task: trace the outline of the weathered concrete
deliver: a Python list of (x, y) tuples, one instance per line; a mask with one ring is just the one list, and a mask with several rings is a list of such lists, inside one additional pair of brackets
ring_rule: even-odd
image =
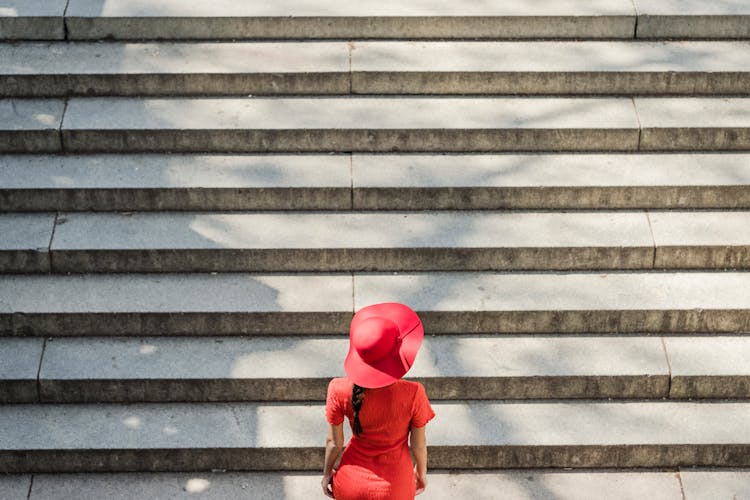
[[(269, 338), (242, 339), (226, 338), (202, 339), (85, 339), (48, 339), (40, 375), (41, 400), (47, 402), (235, 401), (323, 401), (330, 378), (343, 375), (343, 362), (348, 350), (348, 338), (315, 339)], [(539, 338), (427, 337), (408, 376), (422, 382), (433, 399), (624, 398), (660, 398), (669, 395), (669, 373), (661, 342), (658, 338)]]
[(61, 100), (2, 99), (0, 103), (0, 153), (48, 153), (61, 151), (61, 142), (60, 129), (65, 103)]
[(718, 2), (703, 2), (699, 0), (633, 0), (638, 14), (637, 38), (725, 39), (750, 38), (750, 6), (744, 0), (725, 0)]
[(65, 32), (63, 16), (68, 0), (4, 0), (0, 10), (0, 40), (64, 40)]
[(38, 401), (37, 378), (43, 347), (43, 339), (23, 339), (0, 337), (0, 403), (25, 403)]
[(645, 213), (514, 213), (454, 213), (356, 213), (334, 214), (319, 213), (299, 214), (218, 213), (196, 214), (175, 213), (113, 214), (61, 214), (66, 224), (58, 225), (52, 245), (54, 272), (192, 272), (225, 271), (275, 272), (284, 271), (371, 271), (573, 269), (650, 269), (653, 263), (653, 241)]
[[(258, 500), (309, 500), (311, 493), (320, 487), (320, 474), (313, 472), (228, 473), (205, 473), (97, 474), (35, 475), (31, 500), (55, 500), (61, 496), (88, 498), (107, 498), (113, 500), (130, 500), (135, 496), (141, 498), (198, 499), (213, 500), (245, 500), (249, 495)], [(615, 500), (634, 500), (640, 498), (659, 500), (682, 500), (679, 478), (672, 472), (583, 472), (579, 471), (553, 472), (536, 471), (514, 472), (492, 472), (472, 471), (450, 472), (429, 470), (425, 497), (438, 500), (449, 500), (457, 498), (473, 498), (479, 500), (492, 500), (501, 492), (505, 497), (522, 500), (596, 500), (603, 498)], [(723, 474), (715, 474), (712, 478), (721, 479)]]
[(572, 0), (512, 4), (498, 0), (483, 3), (459, 2), (450, 5), (436, 1), (406, 4), (392, 0), (374, 3), (361, 0), (343, 3), (329, 0), (312, 2), (288, 0), (266, 5), (253, 2), (236, 3), (229, 0), (191, 2), (189, 6), (175, 0), (162, 0), (158, 2), (115, 0), (71, 0), (66, 18), (70, 39), (85, 39), (115, 38), (120, 39), (178, 39), (257, 38), (261, 39), (302, 38), (533, 38), (633, 38), (635, 23), (635, 13), (631, 2), (624, 0), (609, 1), (599, 0), (590, 1)]
[(285, 43), (154, 43), (150, 44), (134, 43), (36, 43), (0, 45), (0, 96), (45, 97), (75, 95), (160, 95), (164, 96), (193, 95), (302, 94), (335, 94), (350, 93), (349, 49), (346, 43), (289, 42)]
[(195, 155), (90, 155), (82, 156), (8, 155), (0, 158), (0, 210), (18, 211), (29, 210), (94, 210), (98, 211), (127, 210), (297, 210), (320, 209), (339, 210), (351, 208), (351, 160), (349, 156), (227, 155), (217, 156)]
[(0, 494), (4, 499), (11, 500), (28, 500), (31, 483), (31, 475), (0, 475)]
[(342, 210), (352, 208), (352, 181), (354, 208), (360, 210), (486, 209), (741, 208), (750, 208), (750, 155), (740, 153), (720, 154), (597, 154), (457, 155), (353, 155), (299, 155), (295, 156), (237, 155), (86, 155), (82, 156), (10, 155), (0, 157), (0, 210), (14, 211), (77, 210)]
[(674, 398), (750, 398), (750, 368), (747, 362), (750, 351), (750, 337), (705, 337), (665, 338), (665, 343), (671, 366), (672, 380), (670, 396)]
[(703, 268), (746, 269), (750, 267), (750, 212), (650, 212), (649, 216), (656, 245), (656, 252), (654, 264), (655, 268)]
[(746, 469), (720, 470), (701, 470), (682, 468), (680, 472), (681, 481), (683, 486), (686, 500), (696, 500), (712, 498), (725, 498), (738, 499), (750, 497), (750, 470)]
[(28, 273), (49, 272), (51, 268), (49, 251), (55, 219), (55, 214), (40, 214), (2, 213), (0, 217), (0, 262), (0, 273)]
[(734, 154), (650, 154), (607, 155), (585, 154), (549, 155), (545, 154), (505, 155), (354, 155), (352, 159), (354, 209), (363, 210), (490, 209), (610, 209), (621, 208), (750, 208), (750, 155)]
[[(15, 473), (22, 472), (191, 471), (218, 469), (237, 470), (319, 470), (323, 454), (324, 417), (322, 405), (264, 404), (204, 404), (72, 405), (7, 405), (0, 416), (4, 428), (11, 431), (0, 436), (0, 471)], [(463, 469), (561, 467), (591, 468), (674, 467), (684, 463), (706, 466), (750, 466), (747, 421), (749, 403), (722, 403), (708, 404), (649, 402), (615, 403), (508, 403), (458, 402), (432, 404), (437, 416), (428, 426), (431, 467)]]
[(635, 105), (642, 128), (640, 143), (640, 150), (676, 150), (750, 150), (750, 99), (734, 98), (634, 98)]
[(442, 151), (528, 151), (551, 150), (589, 151), (623, 151), (637, 149), (639, 125), (630, 99), (420, 98), (335, 98), (155, 99), (74, 98), (69, 101), (62, 129), (65, 149), (72, 152), (145, 152), (166, 150), (180, 152), (221, 152)]
[(14, 334), (39, 336), (118, 335), (201, 335), (347, 333), (352, 311), (352, 279), (350, 275), (307, 275), (197, 274), (160, 276), (160, 275), (123, 275), (40, 276), (26, 275), (0, 276), (0, 299), (8, 312), (13, 314)]
[(428, 333), (482, 332), (491, 333), (546, 333), (653, 332), (750, 332), (750, 273), (645, 273), (578, 274), (574, 273), (537, 274), (525, 273), (432, 273), (385, 275), (355, 275), (355, 310), (369, 304), (387, 301), (404, 302), (420, 313)]
[(455, 42), (357, 42), (352, 51), (352, 92), (366, 94), (443, 94), (640, 95), (725, 95), (750, 93), (750, 45), (746, 42), (668, 42), (664, 43), (604, 42)]

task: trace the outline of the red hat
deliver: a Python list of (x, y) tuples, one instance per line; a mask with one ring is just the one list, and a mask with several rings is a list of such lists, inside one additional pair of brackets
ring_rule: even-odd
[(357, 385), (367, 388), (376, 388), (388, 385), (402, 378), (412, 366), (424, 336), (424, 330), (421, 321), (415, 312), (406, 305), (398, 303), (382, 303), (368, 306), (359, 310), (353, 317), (350, 328), (350, 349), (343, 366), (348, 376)]

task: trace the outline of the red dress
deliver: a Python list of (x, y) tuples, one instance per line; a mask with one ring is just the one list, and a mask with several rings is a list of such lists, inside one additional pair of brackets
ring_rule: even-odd
[[(333, 492), (337, 500), (355, 499), (360, 500), (405, 500), (414, 498), (416, 485), (413, 465), (408, 444), (408, 437), (411, 427), (424, 427), (435, 415), (430, 405), (423, 386), (417, 382), (400, 380), (388, 386), (366, 390), (359, 416), (363, 431), (359, 437), (353, 436), (345, 449), (339, 466), (333, 475)], [(326, 405), (326, 419), (332, 425), (342, 424), (345, 415), (352, 426), (353, 421), (352, 392), (353, 382), (347, 378), (335, 378), (329, 383)]]

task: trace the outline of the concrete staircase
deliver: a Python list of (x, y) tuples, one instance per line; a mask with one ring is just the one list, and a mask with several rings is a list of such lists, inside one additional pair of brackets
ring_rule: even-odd
[(323, 405), (327, 380), (342, 374), (350, 315), (365, 304), (403, 301), (421, 313), (428, 335), (410, 377), (424, 383), (438, 416), (428, 428), (430, 483), (425, 498), (741, 498), (750, 496), (750, 62), (750, 6), (745, 1), (581, 0), (526, 2), (301, 2), (74, 0), (5, 0), (0, 12), (0, 147), (0, 474), (0, 497), (5, 499), (110, 498), (315, 498), (325, 429)]

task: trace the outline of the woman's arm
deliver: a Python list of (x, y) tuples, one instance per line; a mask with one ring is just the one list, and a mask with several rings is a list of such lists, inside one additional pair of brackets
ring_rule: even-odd
[(410, 447), (416, 463), (415, 470), (415, 475), (417, 483), (416, 488), (416, 494), (420, 494), (425, 490), (427, 483), (426, 475), (427, 473), (427, 457), (426, 434), (426, 426), (422, 427), (412, 428), (410, 432)]
[(343, 448), (344, 441), (343, 423), (336, 425), (329, 424), (328, 434), (326, 440), (325, 456), (323, 476), (321, 483), (324, 493), (333, 499), (333, 495), (329, 486), (331, 482), (331, 478), (333, 471), (333, 467)]

